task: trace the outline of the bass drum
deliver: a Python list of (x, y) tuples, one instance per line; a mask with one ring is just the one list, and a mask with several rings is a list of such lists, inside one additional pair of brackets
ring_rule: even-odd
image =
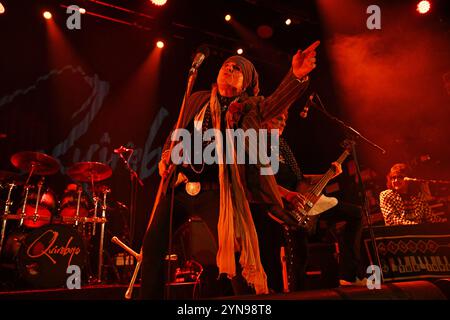
[(80, 276), (83, 278), (83, 271), (85, 271), (87, 255), (84, 243), (82, 237), (72, 227), (63, 225), (48, 225), (32, 231), (28, 233), (14, 233), (10, 235), (6, 243), (5, 250), (5, 254), (14, 261), (17, 267), (18, 277), (18, 281), (25, 286), (39, 289), (50, 288), (59, 288), (66, 287), (68, 277), (72, 275), (73, 271), (67, 273), (68, 266), (75, 265), (79, 267), (81, 272)]

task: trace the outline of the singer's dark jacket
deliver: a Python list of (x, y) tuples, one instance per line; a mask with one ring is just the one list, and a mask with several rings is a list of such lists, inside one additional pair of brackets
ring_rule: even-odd
[[(251, 129), (262, 129), (266, 128), (266, 123), (283, 114), (302, 94), (306, 89), (308, 85), (308, 81), (302, 81), (295, 77), (291, 69), (274, 92), (269, 97), (265, 98), (261, 96), (245, 96), (241, 101), (245, 104), (256, 106), (250, 109), (243, 117), (239, 127), (244, 130)], [(274, 175), (261, 175), (258, 169), (243, 166), (238, 164), (240, 175), (244, 178), (240, 180), (245, 182), (246, 195), (249, 202), (271, 204), (283, 207), (282, 201), (278, 191), (277, 184)], [(200, 91), (194, 93), (189, 97), (184, 115), (180, 123), (180, 128), (186, 128), (195, 116), (210, 99), (211, 91)], [(167, 151), (169, 151), (171, 142), (171, 133), (165, 143), (162, 153), (165, 160), (169, 160), (170, 156)]]

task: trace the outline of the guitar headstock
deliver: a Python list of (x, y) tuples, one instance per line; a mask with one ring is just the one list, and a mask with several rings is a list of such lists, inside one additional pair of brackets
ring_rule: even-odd
[(351, 152), (354, 145), (355, 145), (355, 141), (350, 139), (345, 139), (341, 144), (341, 146), (349, 152)]

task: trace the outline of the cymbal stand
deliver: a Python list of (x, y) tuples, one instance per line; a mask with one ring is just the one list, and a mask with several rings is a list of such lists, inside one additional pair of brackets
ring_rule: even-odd
[[(102, 276), (103, 258), (104, 236), (105, 232), (106, 214), (107, 203), (106, 200), (107, 195), (110, 191), (110, 189), (109, 188), (105, 188), (103, 192), (102, 216), (100, 231), (99, 253), (98, 270), (98, 276), (97, 281), (101, 283)], [(94, 226), (96, 222), (94, 220)]]
[(39, 216), (38, 213), (39, 203), (41, 199), (41, 194), (44, 178), (43, 176), (42, 178), (38, 184), (38, 189), (36, 202), (35, 209), (33, 216), (33, 222), (36, 222)]
[(7, 217), (10, 212), (10, 206), (12, 205), (11, 198), (12, 191), (16, 185), (12, 182), (13, 183), (9, 183), (9, 189), (7, 199), (6, 198), (4, 213), (2, 217), (2, 226), (0, 240), (0, 255), (2, 251), (5, 234), (6, 229)]
[(96, 194), (94, 186), (94, 179), (92, 173), (91, 175), (91, 186), (93, 195), (94, 207), (94, 213), (93, 217), (94, 222), (92, 228), (92, 235), (95, 236), (96, 232), (96, 226), (95, 219), (97, 218), (98, 204), (99, 200)]
[(21, 216), (19, 224), (20, 228), (23, 225), (25, 214), (26, 207), (28, 199), (29, 191), (30, 187), (29, 182), (31, 178), (34, 171), (36, 165), (32, 163), (31, 168), (31, 169), (26, 181), (25, 186), (25, 195), (21, 213)]
[(75, 226), (78, 226), (79, 218), (79, 213), (80, 205), (81, 201), (82, 189), (80, 185), (78, 185), (77, 190), (78, 195), (77, 200), (77, 204), (75, 218)]

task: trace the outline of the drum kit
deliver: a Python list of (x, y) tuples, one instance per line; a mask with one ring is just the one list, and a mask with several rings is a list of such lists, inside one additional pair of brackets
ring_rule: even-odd
[[(3, 261), (7, 257), (13, 260), (22, 280), (36, 287), (53, 287), (66, 285), (67, 269), (70, 265), (76, 265), (83, 269), (87, 264), (87, 258), (93, 253), (88, 251), (89, 243), (99, 231), (98, 240), (98, 257), (96, 281), (102, 283), (102, 277), (106, 216), (108, 195), (111, 191), (107, 186), (98, 184), (112, 176), (112, 169), (107, 165), (97, 162), (77, 162), (66, 170), (66, 174), (74, 182), (67, 186), (59, 200), (53, 190), (46, 186), (46, 177), (55, 174), (62, 168), (56, 159), (46, 154), (38, 152), (25, 151), (14, 154), (11, 158), (12, 165), (26, 173), (25, 177), (17, 173), (0, 170), (0, 184), (2, 191), (1, 203), (3, 212), (0, 216), (1, 225), (0, 246), (0, 257)], [(89, 192), (83, 191), (83, 183), (86, 187)]]

